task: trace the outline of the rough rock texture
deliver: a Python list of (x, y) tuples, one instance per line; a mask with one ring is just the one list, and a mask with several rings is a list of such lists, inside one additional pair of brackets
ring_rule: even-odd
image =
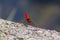
[(0, 20), (0, 40), (60, 40), (60, 32), (54, 31), (56, 30), (49, 30), (40, 28), (34, 27), (30, 25), (27, 25), (27, 27), (22, 23), (16, 23), (14, 22), (1, 19)]

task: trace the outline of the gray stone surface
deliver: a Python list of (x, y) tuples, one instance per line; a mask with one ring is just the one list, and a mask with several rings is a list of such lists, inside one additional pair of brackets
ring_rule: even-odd
[(1, 19), (0, 20), (0, 40), (60, 40), (60, 32), (58, 32), (54, 30), (49, 30), (35, 27), (34, 27), (30, 25), (26, 25), (29, 27), (27, 27), (22, 23), (16, 23), (14, 22)]

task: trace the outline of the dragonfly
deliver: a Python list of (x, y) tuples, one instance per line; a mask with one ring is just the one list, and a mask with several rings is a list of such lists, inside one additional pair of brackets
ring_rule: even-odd
[(27, 22), (30, 24), (32, 21), (30, 17), (27, 12), (23, 14), (25, 15), (24, 16)]
[(26, 13), (25, 11), (24, 16), (25, 18), (28, 23), (29, 24), (33, 26), (37, 26), (35, 27), (39, 26), (35, 24), (30, 17), (27, 11)]

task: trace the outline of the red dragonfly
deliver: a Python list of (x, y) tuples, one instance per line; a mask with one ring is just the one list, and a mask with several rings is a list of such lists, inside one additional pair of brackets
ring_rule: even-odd
[(31, 19), (27, 12), (23, 14), (25, 15), (24, 16), (27, 22), (32, 25), (37, 27), (39, 26), (35, 24)]
[(29, 16), (27, 12), (23, 14), (25, 15), (24, 16), (28, 23), (31, 23), (32, 22), (30, 17)]

